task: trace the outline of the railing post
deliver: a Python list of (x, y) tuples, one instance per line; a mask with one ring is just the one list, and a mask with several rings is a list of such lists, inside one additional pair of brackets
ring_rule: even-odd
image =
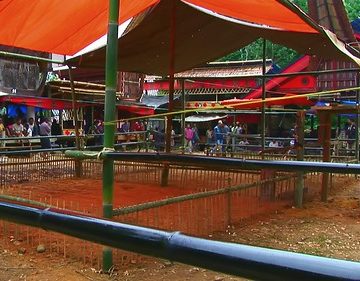
[[(297, 161), (303, 161), (304, 159), (304, 130), (305, 116), (305, 112), (303, 111), (298, 111), (297, 114), (297, 126), (296, 130), (297, 142)], [(304, 181), (304, 177), (305, 173), (302, 171), (298, 171), (297, 174), (295, 190), (295, 206), (298, 208), (302, 208), (303, 203)]]

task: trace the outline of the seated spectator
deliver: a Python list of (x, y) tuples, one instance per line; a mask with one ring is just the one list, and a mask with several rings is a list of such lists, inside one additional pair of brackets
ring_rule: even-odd
[(271, 148), (274, 148), (279, 147), (278, 142), (275, 140), (271, 140), (269, 144), (270, 149)]
[(125, 121), (121, 126), (119, 131), (122, 132), (126, 133), (129, 132), (130, 132), (130, 123), (127, 121)]
[(15, 123), (12, 125), (13, 135), (17, 137), (21, 137), (24, 136), (24, 127), (20, 118), (17, 118)]

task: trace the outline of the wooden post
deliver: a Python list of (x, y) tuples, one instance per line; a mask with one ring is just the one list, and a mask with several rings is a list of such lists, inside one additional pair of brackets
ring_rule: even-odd
[(182, 111), (183, 111), (181, 115), (181, 138), (182, 154), (185, 154), (185, 126), (186, 128), (185, 119), (186, 98), (185, 93), (185, 81), (183, 78), (181, 81), (181, 93), (182, 99), (181, 97), (182, 103)]
[[(266, 126), (265, 104), (265, 102), (262, 103), (261, 112), (261, 149), (263, 153), (262, 154), (262, 159), (265, 159), (265, 152), (264, 154), (265, 148)], [(266, 80), (265, 76), (266, 72), (266, 39), (263, 39), (262, 62), (262, 100), (263, 102), (266, 98)]]
[[(171, 0), (172, 2), (170, 24), (169, 57), (169, 96), (168, 111), (169, 113), (173, 111), (174, 99), (174, 83), (175, 61), (175, 43), (176, 21), (176, 11), (175, 0)], [(168, 115), (166, 118), (165, 150), (166, 154), (171, 152), (171, 145), (172, 119), (172, 115)], [(168, 186), (169, 169), (169, 165), (165, 164), (162, 171), (161, 182), (161, 186)]]
[[(331, 114), (327, 112), (323, 112), (319, 111), (318, 113), (320, 122), (319, 135), (319, 141), (321, 142), (323, 150), (323, 162), (330, 162), (330, 152), (331, 130)], [(330, 179), (330, 174), (328, 173), (323, 173), (322, 176), (322, 185), (321, 200), (326, 203), (328, 199)]]
[[(73, 116), (75, 127), (75, 141), (76, 149), (79, 150), (81, 149), (80, 138), (79, 126), (78, 117), (78, 109), (76, 103), (77, 98), (76, 95), (73, 77), (72, 74), (72, 69), (69, 65), (69, 77), (72, 95), (72, 103), (74, 118)], [(82, 175), (82, 164), (81, 160), (77, 159), (75, 159), (75, 171), (76, 177), (81, 177)]]
[[(297, 121), (296, 134), (297, 138), (296, 142), (297, 146), (297, 161), (303, 161), (304, 159), (304, 133), (305, 115), (305, 111), (298, 111), (297, 114)], [(296, 208), (302, 208), (303, 204), (304, 179), (304, 174), (306, 174), (302, 171), (298, 171), (297, 174), (295, 190), (295, 204)]]

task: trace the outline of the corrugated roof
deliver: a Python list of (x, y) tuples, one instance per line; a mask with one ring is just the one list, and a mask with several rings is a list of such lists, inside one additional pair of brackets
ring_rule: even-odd
[[(262, 60), (249, 60), (245, 61), (234, 61), (214, 62), (210, 62), (204, 65), (205, 66), (198, 67), (175, 74), (175, 78), (215, 78), (247, 76), (258, 75), (262, 75)], [(153, 75), (146, 75), (144, 80), (151, 81), (161, 79), (164, 77)], [(273, 70), (273, 64), (271, 59), (266, 59), (266, 72)]]
[[(252, 64), (248, 64), (245, 62), (241, 64), (237, 62), (233, 63), (223, 64), (218, 63), (216, 64), (212, 63), (207, 65), (203, 67), (195, 68), (179, 73), (174, 76), (177, 78), (218, 78), (229, 77), (227, 78), (243, 76), (262, 75), (262, 64), (260, 60), (260, 63)], [(266, 72), (272, 68), (272, 60), (268, 60), (266, 67)]]

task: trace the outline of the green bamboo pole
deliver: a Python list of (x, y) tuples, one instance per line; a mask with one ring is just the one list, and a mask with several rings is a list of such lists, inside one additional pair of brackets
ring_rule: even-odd
[[(118, 27), (119, 5), (119, 0), (109, 0), (109, 17), (106, 52), (106, 65), (105, 80), (106, 84), (105, 97), (105, 105), (104, 109), (105, 113), (104, 124), (104, 148), (110, 149), (114, 148), (115, 126), (114, 120), (116, 119), (115, 115), (116, 109), (116, 97), (117, 75), (117, 64), (118, 56), (117, 52), (118, 48)], [(114, 176), (114, 161), (109, 159), (103, 159), (103, 218), (112, 218), (113, 200)], [(103, 271), (108, 272), (112, 266), (112, 250), (108, 247), (103, 247)]]
[(0, 52), (0, 57), (10, 58), (23, 60), (28, 61), (46, 62), (49, 63), (60, 64), (64, 65), (67, 64), (63, 61), (55, 60), (52, 59), (35, 56), (9, 52), (1, 51)]

